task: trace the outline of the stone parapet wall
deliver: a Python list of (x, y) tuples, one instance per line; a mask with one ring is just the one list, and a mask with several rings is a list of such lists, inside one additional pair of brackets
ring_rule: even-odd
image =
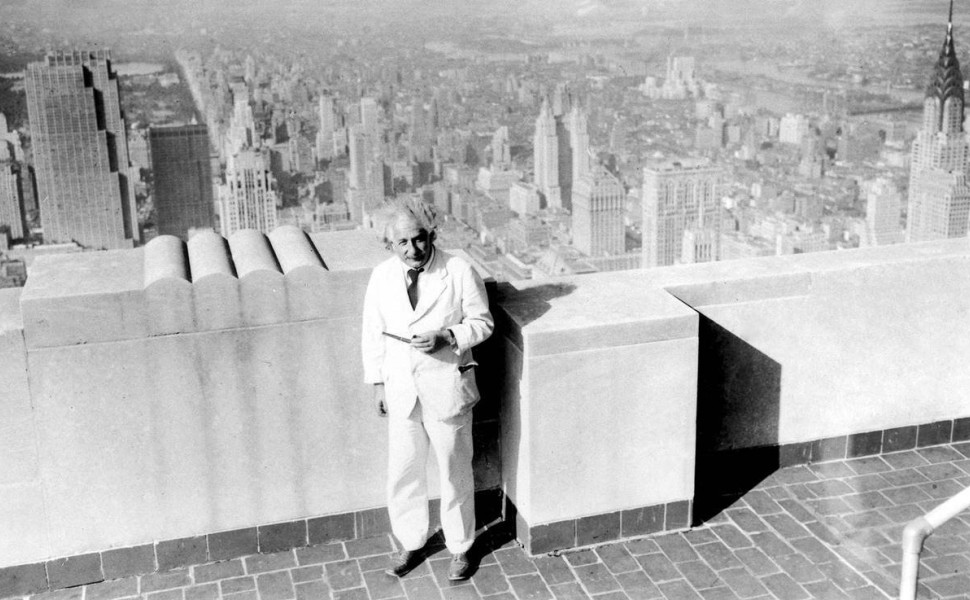
[[(135, 339), (183, 333), (193, 333), (321, 319), (335, 319), (359, 314), (358, 288), (366, 285), (370, 267), (387, 256), (371, 234), (354, 231), (309, 236), (295, 227), (280, 227), (267, 236), (251, 230), (241, 230), (226, 240), (213, 232), (199, 233), (186, 243), (173, 236), (162, 236), (133, 251), (117, 251), (43, 257), (34, 266), (21, 300), (28, 347), (35, 348)], [(325, 235), (337, 237), (323, 245), (325, 251), (335, 254), (347, 251), (339, 246), (341, 237), (359, 254), (356, 263), (337, 258), (326, 264), (316, 242)]]
[[(947, 422), (952, 440), (967, 430), (970, 344), (965, 333), (970, 307), (970, 240), (953, 240), (912, 245), (600, 274), (487, 286), (497, 323), (495, 336), (476, 350), (483, 401), (476, 409), (476, 484), (479, 490), (502, 489), (516, 518), (519, 538), (533, 553), (688, 527), (717, 506), (726, 476), (738, 472), (724, 455), (765, 458), (763, 467), (894, 449), (907, 431), (931, 441)], [(294, 523), (382, 513), (387, 434), (362, 378), (359, 355), (361, 302), (372, 267), (388, 255), (373, 233), (357, 231), (313, 234), (282, 227), (268, 236), (242, 231), (228, 240), (206, 233), (186, 243), (162, 236), (140, 249), (39, 258), (24, 290), (0, 290), (0, 373), (7, 391), (0, 400), (0, 531), (0, 567), (188, 539)]]
[(511, 285), (500, 296), (510, 378), (503, 406), (503, 475), (510, 502), (517, 508), (519, 537), (533, 553), (684, 527), (710, 517), (781, 465), (866, 455), (900, 448), (899, 432), (925, 431), (926, 443), (947, 443), (952, 437), (928, 433), (949, 423), (952, 432), (963, 431), (970, 409), (970, 339), (965, 334), (970, 312), (970, 239), (960, 239), (918, 244), (589, 275)]
[[(0, 400), (0, 429), (7, 433), (0, 451), (0, 528), (12, 534), (0, 537), (0, 567), (278, 524), (383, 511), (387, 428), (373, 406), (371, 387), (363, 384), (359, 342), (362, 300), (372, 267), (389, 256), (373, 232), (353, 231), (308, 236), (298, 229), (282, 227), (267, 236), (246, 230), (226, 240), (213, 233), (196, 235), (187, 243), (164, 235), (140, 249), (42, 257), (34, 264), (26, 289), (0, 293), (0, 366), (5, 392)], [(484, 490), (500, 486), (498, 400), (487, 396), (476, 410), (476, 486)], [(436, 469), (432, 463), (432, 495), (437, 494)], [(478, 359), (488, 368), (487, 346)]]

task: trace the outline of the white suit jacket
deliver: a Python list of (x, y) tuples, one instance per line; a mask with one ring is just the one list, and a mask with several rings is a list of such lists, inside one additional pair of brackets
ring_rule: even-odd
[[(375, 267), (365, 295), (362, 328), (362, 349), (365, 384), (384, 383), (387, 408), (391, 416), (408, 417), (419, 397), (425, 414), (436, 420), (445, 420), (459, 415), (470, 409), (479, 400), (471, 348), (488, 338), (494, 328), (483, 281), (465, 260), (435, 249), (435, 255), (419, 277), (419, 300), (413, 311), (408, 300), (406, 268), (396, 255)], [(409, 344), (383, 335), (384, 331), (407, 339), (414, 335), (445, 328), (451, 329), (457, 348), (448, 346), (429, 354), (411, 348)]]

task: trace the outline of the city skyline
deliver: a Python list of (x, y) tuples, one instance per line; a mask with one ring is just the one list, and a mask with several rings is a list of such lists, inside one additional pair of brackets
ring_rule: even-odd
[[(590, 259), (585, 224), (575, 230), (572, 186), (590, 169), (606, 168), (623, 186), (623, 245), (612, 244), (608, 255), (624, 254), (623, 268), (761, 255), (770, 246), (778, 254), (854, 247), (898, 239), (891, 231), (894, 212), (903, 227), (910, 170), (907, 157), (918, 129), (915, 109), (931, 67), (922, 49), (939, 45), (940, 16), (930, 28), (894, 26), (884, 44), (867, 29), (842, 28), (835, 4), (781, 1), (736, 3), (736, 13), (768, 7), (773, 17), (797, 19), (815, 10), (822, 33), (800, 32), (791, 39), (742, 37), (748, 27), (721, 17), (729, 4), (714, 3), (702, 22), (696, 19), (697, 2), (576, 2), (544, 16), (552, 29), (539, 32), (509, 18), (520, 10), (540, 16), (550, 3), (530, 2), (471, 29), (456, 12), (456, 29), (422, 44), (430, 32), (420, 28), (380, 29), (395, 11), (380, 2), (365, 3), (356, 14), (371, 34), (350, 28), (319, 44), (323, 55), (305, 54), (299, 41), (284, 49), (268, 31), (294, 30), (286, 15), (307, 12), (309, 4), (287, 4), (248, 49), (235, 42), (212, 46), (239, 26), (230, 16), (210, 32), (199, 19), (194, 30), (179, 30), (177, 14), (164, 30), (144, 29), (145, 53), (160, 39), (177, 40), (183, 47), (169, 56), (124, 56), (125, 113), (138, 115), (131, 132), (132, 164), (124, 171), (135, 181), (139, 223), (150, 237), (165, 232), (155, 184), (143, 170), (142, 128), (205, 122), (219, 158), (211, 160), (214, 185), (228, 185), (232, 157), (249, 147), (263, 152), (276, 199), (275, 223), (294, 224), (308, 231), (368, 225), (383, 199), (403, 194), (418, 195), (444, 209), (443, 241), (474, 250), (485, 269), (498, 277), (517, 276), (550, 264), (559, 274), (616, 268)], [(705, 159), (724, 174), (712, 193), (723, 210), (697, 231), (686, 219), (681, 229), (660, 235), (649, 212), (644, 167), (654, 162), (688, 162)], [(939, 2), (856, 5), (877, 14), (943, 11)], [(607, 40), (601, 34), (617, 14), (629, 17), (627, 39)], [(523, 235), (515, 219), (536, 219), (550, 236)], [(644, 262), (658, 235), (673, 258)], [(0, 30), (39, 41), (53, 32), (9, 27)], [(265, 2), (246, 2), (235, 15), (267, 9)], [(548, 245), (522, 249), (521, 239), (549, 240)], [(893, 44), (902, 63), (887, 60), (882, 53)], [(958, 43), (951, 48), (954, 63), (969, 50)], [(325, 3), (320, 11), (348, 10), (346, 3)], [(202, 12), (224, 6), (211, 0), (195, 7)], [(367, 9), (387, 9), (381, 18), (369, 19)], [(903, 205), (893, 200), (893, 186), (903, 194)], [(483, 16), (501, 7), (492, 3), (478, 13)], [(531, 184), (539, 193), (539, 208), (534, 208)], [(37, 7), (40, 14), (58, 3), (46, 2)], [(191, 92), (191, 110), (185, 112), (185, 93)], [(717, 251), (723, 236), (730, 251)], [(956, 30), (964, 16), (957, 9)]]

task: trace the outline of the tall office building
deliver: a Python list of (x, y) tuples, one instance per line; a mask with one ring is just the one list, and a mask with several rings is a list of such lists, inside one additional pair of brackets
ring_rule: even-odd
[(867, 195), (866, 212), (866, 225), (864, 239), (860, 240), (861, 245), (872, 246), (893, 244), (903, 242), (904, 233), (900, 223), (901, 207), (901, 194), (896, 185), (889, 178), (878, 178), (865, 184), (864, 189)]
[(25, 86), (41, 218), (46, 243), (75, 242), (84, 247), (96, 249), (131, 248), (139, 239), (139, 235), (132, 182), (129, 177), (129, 162), (125, 124), (120, 107), (117, 75), (111, 68), (110, 52), (106, 50), (49, 53), (43, 61), (29, 64), (25, 73)]
[[(573, 185), (579, 178), (588, 173), (590, 168), (589, 141), (586, 113), (568, 93), (568, 88), (562, 85), (556, 87), (552, 108), (545, 99), (536, 122), (534, 147), (535, 182), (544, 196), (548, 208), (559, 208), (572, 211)], [(568, 110), (564, 114), (558, 110)]]
[(363, 127), (359, 125), (354, 125), (349, 128), (348, 135), (348, 140), (349, 144), (348, 151), (350, 163), (349, 186), (354, 189), (362, 189), (366, 187), (366, 176), (368, 157), (367, 153), (368, 149), (367, 135)]
[(625, 207), (625, 191), (621, 182), (603, 166), (598, 165), (575, 183), (573, 194), (572, 233), (574, 246), (588, 256), (618, 255), (625, 252), (625, 228), (623, 219)]
[(970, 225), (970, 188), (967, 177), (970, 166), (970, 145), (963, 129), (964, 111), (964, 97), (963, 80), (955, 50), (952, 32), (952, 3), (947, 31), (938, 60), (926, 91), (923, 108), (923, 123), (912, 146), (906, 237), (907, 242), (914, 242), (966, 236)]
[(234, 108), (226, 134), (225, 143), (225, 157), (228, 158), (246, 148), (252, 148), (260, 145), (259, 135), (256, 130), (254, 112), (249, 102), (247, 90), (243, 96), (237, 97), (234, 103)]
[(225, 238), (242, 229), (254, 229), (266, 233), (271, 231), (277, 226), (277, 195), (275, 181), (270, 171), (270, 155), (268, 150), (255, 150), (250, 149), (242, 151), (231, 158), (226, 170), (226, 183), (219, 188), (218, 209), (220, 220), (220, 232)]
[(568, 126), (572, 163), (571, 168), (572, 180), (574, 184), (591, 172), (591, 161), (589, 151), (589, 145), (588, 122), (586, 114), (576, 102), (568, 116)]
[(534, 138), (534, 182), (545, 199), (546, 208), (562, 208), (561, 192), (559, 184), (559, 144), (556, 127), (556, 121), (548, 103), (544, 100), (536, 122)]
[(491, 145), (491, 151), (492, 155), (491, 162), (491, 169), (501, 171), (508, 170), (512, 168), (508, 127), (502, 126), (497, 129), (492, 138)]
[(11, 240), (22, 239), (26, 231), (24, 199), (21, 192), (19, 168), (16, 164), (8, 161), (0, 161), (0, 228), (8, 228)]
[(175, 235), (187, 241), (190, 230), (213, 228), (213, 188), (208, 131), (206, 125), (187, 125), (183, 126), (151, 128), (149, 132), (149, 140), (154, 181), (154, 202), (157, 228), (159, 235)]
[(316, 142), (316, 149), (317, 159), (321, 161), (333, 159), (334, 155), (334, 144), (336, 123), (333, 98), (328, 95), (323, 95), (319, 100), (318, 109), (319, 127), (315, 142)]
[(705, 160), (691, 159), (652, 163), (644, 167), (643, 198), (643, 268), (676, 264), (683, 255), (684, 232), (691, 230), (690, 239), (703, 242), (710, 239), (715, 246), (708, 254), (711, 260), (719, 260), (720, 204), (717, 191), (722, 170)]
[(568, 211), (572, 210), (573, 161), (573, 149), (571, 143), (571, 138), (566, 115), (555, 115), (556, 139), (558, 146), (558, 174), (561, 204), (562, 208)]
[(375, 99), (370, 97), (363, 97), (360, 101), (360, 123), (376, 148), (379, 148), (381, 135), (381, 130), (379, 114), (380, 110), (378, 105)]
[(372, 153), (373, 140), (366, 127), (360, 124), (350, 126), (348, 134), (348, 150), (350, 162), (347, 184), (347, 200), (352, 220), (363, 224), (366, 220), (366, 216), (373, 213), (384, 199), (384, 183), (383, 160)]

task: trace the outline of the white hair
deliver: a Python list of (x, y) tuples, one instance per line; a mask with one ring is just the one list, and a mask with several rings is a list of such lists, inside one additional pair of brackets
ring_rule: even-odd
[(437, 211), (433, 204), (425, 202), (419, 198), (411, 197), (395, 199), (386, 203), (379, 213), (377, 220), (385, 242), (391, 242), (392, 229), (400, 219), (412, 219), (422, 229), (430, 234), (434, 234), (437, 228)]

